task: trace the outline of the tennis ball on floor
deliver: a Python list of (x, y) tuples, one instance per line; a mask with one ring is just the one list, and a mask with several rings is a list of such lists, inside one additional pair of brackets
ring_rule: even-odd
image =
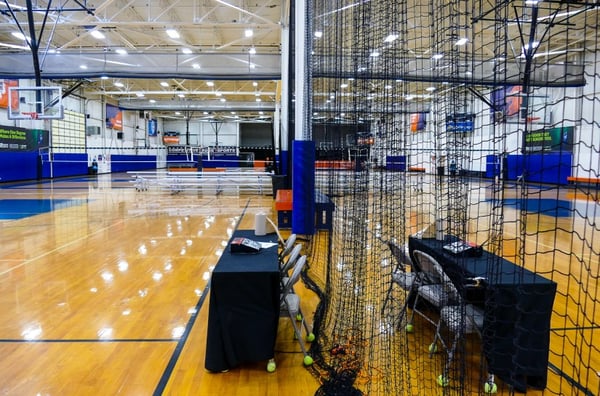
[(433, 343), (429, 345), (429, 352), (432, 353), (436, 353), (437, 351), (437, 344), (435, 343)]
[(444, 387), (448, 386), (449, 382), (447, 378), (446, 379), (443, 375), (439, 375), (437, 379), (437, 382), (439, 386)]
[(309, 366), (313, 364), (313, 360), (311, 356), (307, 355), (304, 358), (303, 362), (305, 366)]
[(413, 324), (409, 324), (411, 323), (407, 324), (405, 328), (406, 332), (411, 333), (415, 330), (414, 329)]
[(307, 340), (309, 342), (311, 342), (315, 340), (315, 336), (314, 333), (310, 333), (309, 335), (308, 333)]
[(270, 361), (267, 365), (267, 370), (270, 374), (271, 373), (275, 372), (276, 368), (276, 363), (272, 361)]
[(492, 394), (497, 393), (497, 386), (496, 384), (492, 382), (491, 384), (487, 382), (484, 385), (484, 392)]

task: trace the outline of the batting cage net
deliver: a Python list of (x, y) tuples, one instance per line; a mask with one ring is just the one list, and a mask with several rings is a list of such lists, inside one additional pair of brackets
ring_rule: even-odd
[(311, 240), (312, 254), (306, 280), (321, 299), (313, 320), (317, 338), (310, 348), (316, 363), (310, 368), (321, 384), (317, 395), (455, 395), (526, 392), (535, 395), (594, 395), (600, 393), (598, 336), (600, 316), (598, 289), (600, 243), (598, 239), (600, 146), (598, 3), (582, 1), (382, 1), (313, 0), (307, 7), (307, 26), (311, 26), (310, 62), (312, 133), (316, 148), (316, 188), (335, 204), (330, 232), (319, 231)]

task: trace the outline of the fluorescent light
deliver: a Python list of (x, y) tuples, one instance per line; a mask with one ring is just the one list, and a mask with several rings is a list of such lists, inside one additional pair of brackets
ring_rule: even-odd
[(317, 38), (321, 38), (323, 36), (323, 32), (321, 31), (315, 31), (314, 36)]
[(255, 47), (251, 47), (249, 50), (249, 54), (256, 54), (256, 51)]
[(376, 57), (380, 56), (380, 52), (377, 50), (373, 50), (370, 55), (372, 57)]
[(460, 46), (465, 45), (468, 41), (468, 39), (463, 37), (464, 38), (461, 38), (455, 42), (455, 45)]
[(442, 54), (435, 54), (431, 57), (436, 60), (443, 58), (445, 56)]
[(127, 51), (125, 49), (119, 48), (120, 49), (116, 49), (116, 53), (120, 54), (121, 55), (127, 55)]
[(84, 70), (87, 69), (87, 65), (81, 64), (83, 65), (78, 66), (81, 67), (79, 68)]
[(429, 87), (428, 88), (427, 86), (426, 91), (431, 92), (432, 92), (436, 90), (436, 88), (432, 86)]
[(26, 40), (29, 41), (29, 38), (24, 35), (23, 33), (16, 31), (15, 32), (11, 32), (12, 35), (18, 39), (22, 40)]
[(159, 83), (161, 84), (160, 85), (164, 87), (168, 87), (169, 85), (167, 82), (163, 81)]
[(246, 29), (244, 33), (245, 37), (252, 37), (253, 35), (253, 30), (251, 29)]
[[(533, 41), (531, 44), (532, 48), (537, 48), (539, 46), (540, 42), (538, 41)], [(528, 50), (529, 48), (529, 44), (525, 44), (524, 47), (525, 50)]]
[(180, 35), (177, 30), (173, 29), (168, 29), (167, 28), (166, 33), (169, 37), (173, 39), (177, 39), (180, 38)]
[(259, 86), (257, 85), (259, 84), (255, 81), (251, 84), (255, 87)]
[(92, 30), (90, 33), (94, 38), (99, 39), (105, 39), (105, 36), (101, 31), (97, 30)]
[(347, 88), (348, 86), (348, 84), (347, 83), (343, 83), (339, 86), (343, 89), (343, 88)]
[(384, 40), (384, 42), (389, 43), (395, 41), (397, 38), (398, 40), (398, 35), (396, 34), (389, 34)]
[(192, 50), (188, 48), (183, 48), (182, 51), (182, 53), (187, 54), (192, 54)]
[(206, 82), (207, 86), (212, 87), (214, 86), (214, 82), (210, 81), (208, 81)]
[(193, 65), (192, 63), (192, 68), (196, 69), (200, 69), (201, 68), (199, 64), (195, 63)]
[(114, 86), (119, 87), (119, 88), (124, 87), (124, 84), (120, 82), (114, 82)]

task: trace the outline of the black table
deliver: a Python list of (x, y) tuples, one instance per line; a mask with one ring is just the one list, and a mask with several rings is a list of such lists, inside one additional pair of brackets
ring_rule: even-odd
[(273, 358), (279, 317), (280, 277), (278, 258), (277, 235), (255, 236), (253, 230), (239, 230), (233, 233), (232, 239), (236, 237), (245, 237), (261, 242), (271, 242), (276, 244), (272, 247), (263, 249), (255, 254), (232, 254), (227, 246), (213, 271), (211, 280), (205, 368), (210, 371), (219, 372), (235, 367), (246, 362), (257, 362)]
[(414, 262), (413, 251), (420, 250), (432, 256), (441, 264), (445, 271), (460, 291), (465, 291), (466, 279), (476, 277), (484, 277), (484, 308), (483, 351), (487, 361), (489, 371), (511, 385), (518, 391), (524, 392), (528, 386), (540, 389), (546, 388), (550, 334), (550, 320), (556, 289), (556, 283), (484, 250), (480, 257), (469, 257), (452, 254), (443, 249), (443, 245), (458, 240), (455, 236), (446, 236), (444, 241), (431, 238), (409, 238), (409, 252)]

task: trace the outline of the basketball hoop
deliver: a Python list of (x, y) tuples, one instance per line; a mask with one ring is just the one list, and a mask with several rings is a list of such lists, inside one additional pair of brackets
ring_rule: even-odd
[(28, 116), (29, 116), (29, 118), (33, 120), (37, 120), (38, 118), (38, 113), (36, 112), (22, 112), (23, 115)]

